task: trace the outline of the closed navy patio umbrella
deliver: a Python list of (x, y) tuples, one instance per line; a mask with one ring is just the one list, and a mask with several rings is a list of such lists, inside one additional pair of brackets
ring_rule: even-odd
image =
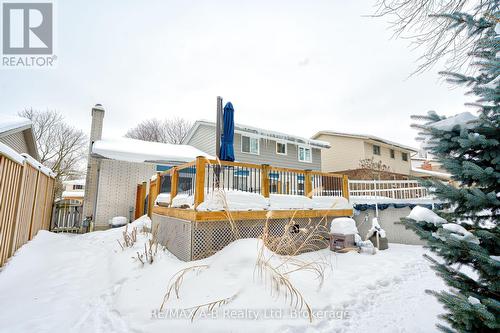
[(223, 118), (223, 127), (224, 125), (223, 132), (221, 141), (220, 158), (221, 160), (230, 161), (234, 161), (235, 157), (234, 156), (234, 150), (233, 146), (234, 142), (234, 111), (232, 103), (228, 102), (224, 107)]

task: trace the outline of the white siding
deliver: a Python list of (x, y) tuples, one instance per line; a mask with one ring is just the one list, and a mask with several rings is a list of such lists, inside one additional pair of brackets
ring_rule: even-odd
[(129, 211), (135, 207), (136, 185), (150, 178), (156, 171), (156, 164), (136, 163), (111, 160), (102, 160), (99, 176), (98, 184), (98, 194), (95, 224), (98, 226), (107, 226), (110, 219), (115, 216), (122, 216), (129, 217)]

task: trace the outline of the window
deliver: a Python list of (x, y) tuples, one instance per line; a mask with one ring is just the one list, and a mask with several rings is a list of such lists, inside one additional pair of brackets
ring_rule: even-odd
[(404, 161), (408, 161), (408, 154), (403, 152), (402, 155), (402, 160)]
[(84, 186), (82, 185), (73, 185), (73, 190), (82, 190)]
[(312, 162), (312, 159), (311, 148), (303, 147), (298, 146), (298, 157), (299, 161), (304, 162)]
[(390, 156), (393, 160), (395, 157), (395, 152), (392, 148), (390, 151)]
[(246, 136), (242, 136), (241, 145), (241, 151), (245, 153), (255, 154), (258, 155), (259, 153), (259, 139), (257, 138)]
[(376, 155), (380, 155), (380, 146), (374, 145), (373, 146), (373, 154)]
[(282, 155), (287, 155), (287, 144), (282, 142), (276, 142), (276, 153)]

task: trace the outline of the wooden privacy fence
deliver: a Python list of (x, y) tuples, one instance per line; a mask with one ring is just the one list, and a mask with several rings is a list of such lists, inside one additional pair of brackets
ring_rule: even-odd
[(53, 200), (54, 180), (49, 170), (41, 166), (31, 158), (24, 157), (13, 152), (5, 153), (6, 149), (0, 149), (0, 267), (4, 264), (9, 257), (18, 249), (37, 234), (40, 229), (48, 230), (50, 225)]
[(159, 193), (170, 193), (170, 201), (179, 194), (193, 196), (195, 208), (204, 201), (205, 195), (217, 189), (221, 189), (227, 191), (234, 190), (261, 194), (262, 196), (267, 197), (271, 194), (301, 195), (310, 197), (315, 196), (342, 196), (349, 199), (348, 184), (348, 178), (344, 175), (307, 170), (274, 167), (269, 165), (265, 165), (214, 160), (198, 157), (195, 161), (173, 167), (169, 170), (157, 173), (150, 181), (148, 186), (146, 182), (137, 185), (135, 218), (144, 214), (144, 207), (148, 208), (147, 213), (150, 217), (155, 200)]

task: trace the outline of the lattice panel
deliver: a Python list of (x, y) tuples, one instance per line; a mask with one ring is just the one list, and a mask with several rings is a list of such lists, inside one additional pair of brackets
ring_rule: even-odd
[[(236, 239), (247, 238), (257, 238), (262, 235), (265, 223), (265, 220), (241, 220), (235, 222), (235, 229), (231, 228), (231, 224), (227, 221), (193, 222), (192, 227), (192, 260), (196, 260), (208, 257), (226, 246)], [(308, 239), (309, 247), (303, 248), (301, 252), (306, 252), (311, 250), (324, 248), (328, 246), (328, 233), (325, 231), (329, 229), (330, 222), (320, 218), (308, 219), (310, 218), (301, 218), (297, 219), (293, 219), (293, 228), (285, 228), (289, 223), (290, 219), (274, 219), (269, 221), (269, 234), (277, 239), (287, 233), (292, 233), (292, 238), (295, 248)]]

